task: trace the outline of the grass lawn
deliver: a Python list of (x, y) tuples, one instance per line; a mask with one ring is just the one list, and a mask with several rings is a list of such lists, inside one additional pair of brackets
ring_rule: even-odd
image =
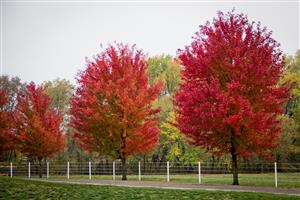
[(108, 186), (84, 185), (77, 185), (58, 183), (49, 183), (36, 181), (17, 179), (19, 178), (0, 177), (0, 199), (77, 199), (116, 199), (120, 200), (125, 199), (173, 199), (208, 199), (206, 200), (222, 199), (226, 200), (235, 199), (243, 200), (250, 199), (283, 199), (300, 199), (299, 197), (283, 195), (278, 195), (258, 193), (236, 192), (219, 192), (213, 191), (191, 190), (155, 189), (157, 188), (143, 188)]
[[(275, 183), (274, 182), (274, 174), (270, 173), (266, 173), (264, 174), (239, 174), (239, 180), (241, 185), (254, 186), (265, 186), (274, 187)], [(300, 173), (278, 173), (278, 188), (300, 188)], [(232, 174), (203, 174), (202, 177), (202, 184), (232, 184)], [(198, 175), (194, 174), (189, 174), (185, 175), (170, 175), (170, 182), (187, 183), (198, 183)], [(142, 175), (142, 181), (161, 181), (166, 182), (167, 180), (166, 175)], [(91, 179), (108, 180), (112, 180), (112, 175), (93, 175)], [(88, 176), (78, 175), (70, 175), (70, 179), (88, 179)], [(128, 180), (138, 181), (138, 175), (128, 175)], [(67, 176), (55, 176), (51, 175), (50, 178), (54, 178), (65, 179)], [(121, 180), (121, 176), (116, 176), (116, 180)]]

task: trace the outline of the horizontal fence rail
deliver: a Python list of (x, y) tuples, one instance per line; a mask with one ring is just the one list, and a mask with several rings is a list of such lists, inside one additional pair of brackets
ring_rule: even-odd
[[(187, 163), (157, 162), (146, 162), (138, 161), (127, 163), (127, 175), (129, 180), (160, 181), (171, 181), (186, 183), (230, 184), (232, 178), (231, 171), (231, 165), (228, 163), (198, 162), (186, 164)], [(106, 180), (120, 180), (122, 173), (122, 165), (120, 161), (115, 161), (101, 160), (103, 161), (75, 162), (56, 162), (46, 161), (41, 163), (41, 165), (36, 162), (18, 162), (14, 163), (0, 162), (0, 176), (38, 178), (41, 174), (43, 178), (64, 179), (85, 179), (89, 180), (93, 179)], [(300, 188), (300, 163), (264, 163), (260, 164), (246, 163), (240, 163), (238, 169), (240, 182), (245, 185), (255, 185), (281, 187), (291, 187)]]

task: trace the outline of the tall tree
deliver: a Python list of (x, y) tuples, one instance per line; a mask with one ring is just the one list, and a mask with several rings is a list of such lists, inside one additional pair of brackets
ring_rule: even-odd
[[(167, 55), (159, 55), (161, 56), (156, 56), (148, 58), (147, 62), (149, 66), (147, 72), (149, 79), (150, 84), (152, 84), (158, 80), (162, 80), (165, 86), (162, 93), (159, 97), (153, 104), (153, 108), (160, 108), (160, 114), (159, 112), (160, 122), (160, 128), (165, 121), (166, 123), (166, 118), (168, 117), (169, 113), (173, 111), (173, 105), (172, 100), (174, 92), (178, 89), (178, 87), (180, 80), (180, 72), (181, 68), (179, 63), (171, 56)], [(170, 138), (165, 135), (160, 134), (160, 141), (159, 145), (155, 150), (151, 156), (151, 160), (159, 165), (160, 164), (168, 159), (171, 146), (168, 140)], [(144, 162), (146, 162), (147, 157), (144, 155)]]
[(179, 63), (175, 61), (175, 59), (170, 56), (166, 56), (163, 55), (159, 56), (151, 57), (147, 60), (148, 66), (149, 64), (147, 75), (148, 73), (150, 85), (156, 82), (154, 81), (161, 80), (164, 82), (165, 87), (164, 92), (165, 90), (164, 94), (168, 95), (172, 95), (178, 88), (178, 85), (180, 81), (180, 71), (181, 69)]
[(69, 81), (65, 79), (60, 79), (58, 78), (52, 81), (45, 81), (43, 84), (43, 88), (45, 93), (50, 97), (51, 101), (51, 106), (57, 110), (64, 113), (64, 114), (68, 111), (70, 104), (70, 100), (73, 94), (74, 87)]
[(161, 83), (156, 83), (150, 86), (146, 74), (147, 66), (143, 53), (134, 46), (130, 47), (123, 44), (116, 44), (115, 46), (111, 45), (101, 53), (93, 60), (88, 61), (86, 70), (80, 73), (78, 80), (79, 86), (76, 91), (76, 94), (72, 101), (71, 110), (71, 121), (72, 125), (76, 131), (74, 136), (77, 138), (80, 145), (87, 150), (92, 151), (111, 156), (122, 161), (122, 180), (126, 180), (126, 158), (131, 154), (147, 152), (153, 149), (159, 138), (158, 119), (156, 114), (159, 110), (152, 109), (152, 103), (157, 97), (162, 87)]
[(25, 91), (26, 89), (26, 85), (23, 83), (21, 81), (19, 77), (10, 77), (6, 75), (2, 75), (1, 77), (0, 75), (0, 89), (4, 91), (6, 95), (7, 101), (5, 108), (6, 111), (13, 111), (15, 108), (17, 104), (17, 95), (18, 91)]
[(27, 85), (27, 92), (19, 93), (18, 98), (18, 104), (15, 113), (17, 132), (19, 143), (18, 145), (20, 149), (20, 151), (30, 159), (38, 160), (39, 166), (39, 176), (42, 177), (42, 159), (46, 159), (52, 157), (56, 153), (64, 149), (65, 143), (64, 136), (60, 126), (63, 118), (62, 114), (50, 107), (50, 98), (45, 94), (44, 94), (42, 86), (37, 86), (32, 82)]
[(291, 91), (292, 97), (286, 102), (285, 109), (285, 113), (290, 116), (294, 118), (300, 123), (300, 72), (300, 50), (298, 50), (295, 55), (296, 56), (287, 56), (285, 62), (286, 69), (284, 75), (281, 80), (282, 85), (283, 84), (287, 82), (291, 85)]
[(271, 33), (265, 28), (261, 28), (260, 23), (249, 22), (245, 14), (236, 14), (232, 11), (225, 14), (219, 12), (218, 17), (214, 19), (212, 25), (208, 22), (200, 27), (200, 31), (194, 36), (194, 41), (183, 50), (179, 51), (179, 57), (185, 68), (182, 73), (183, 79), (179, 92), (176, 96), (175, 101), (177, 108), (179, 129), (190, 138), (190, 143), (203, 147), (217, 155), (230, 153), (232, 165), (233, 184), (238, 185), (238, 156), (251, 157), (253, 153), (259, 155), (268, 156), (269, 150), (275, 147), (278, 142), (278, 134), (281, 128), (281, 120), (277, 118), (282, 112), (282, 105), (289, 95), (286, 87), (277, 84), (282, 72), (284, 63), (278, 43), (271, 37)]
[(278, 162), (287, 163), (298, 163), (300, 160), (300, 137), (299, 126), (293, 118), (288, 116), (289, 115), (285, 115), (283, 116), (282, 117), (283, 121), (283, 125), (282, 132), (280, 135), (280, 143), (273, 151), (276, 156), (276, 158)]
[(13, 113), (17, 104), (17, 94), (19, 90), (25, 91), (26, 89), (25, 85), (21, 82), (20, 78), (16, 77), (10, 77), (6, 75), (2, 75), (0, 78), (0, 99), (1, 103), (0, 107), (1, 111), (1, 119), (0, 117), (1, 123), (0, 146), (0, 160), (9, 160), (13, 159), (16, 155), (15, 140), (13, 131), (13, 122), (12, 124), (13, 117), (12, 113)]
[(67, 143), (67, 147), (66, 147), (64, 152), (61, 152), (56, 155), (54, 159), (57, 160), (67, 160), (71, 161), (77, 160), (75, 161), (80, 162), (82, 156), (84, 158), (83, 153), (76, 143), (73, 137), (71, 137), (72, 129), (68, 126), (70, 117), (69, 112), (71, 98), (73, 94), (74, 90), (74, 87), (69, 80), (57, 78), (51, 81), (45, 81), (43, 84), (43, 89), (45, 93), (46, 94), (50, 97), (51, 103), (50, 102), (51, 107), (60, 112), (63, 114), (64, 118), (62, 125), (63, 130), (66, 136)]
[(0, 89), (0, 160), (2, 160), (2, 156), (5, 154), (3, 153), (15, 149), (15, 135), (13, 131), (13, 123), (12, 112), (7, 110), (7, 106), (8, 100), (7, 96), (4, 90)]
[(288, 83), (291, 87), (291, 98), (286, 102), (285, 107), (285, 114), (288, 115), (284, 117), (284, 123), (282, 135), (282, 140), (280, 145), (276, 153), (277, 157), (289, 162), (295, 162), (299, 161), (300, 157), (300, 133), (299, 135), (300, 126), (299, 128), (300, 122), (300, 50), (298, 50), (294, 56), (287, 56), (285, 62), (286, 69), (284, 75), (281, 80), (281, 84)]
[(169, 147), (167, 153), (168, 151), (167, 158), (168, 160), (173, 162), (174, 163), (178, 162), (188, 164), (195, 162), (198, 162), (199, 160), (204, 158), (203, 153), (204, 152), (200, 149), (186, 143), (186, 136), (184, 135), (177, 129), (176, 124), (176, 117), (174, 111), (170, 112), (165, 122), (162, 123), (161, 128), (161, 134), (162, 138), (160, 143), (163, 143), (161, 147), (167, 146)]

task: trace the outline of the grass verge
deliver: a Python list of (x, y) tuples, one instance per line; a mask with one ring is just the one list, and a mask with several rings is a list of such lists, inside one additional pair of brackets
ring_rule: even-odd
[(125, 199), (174, 199), (207, 199), (211, 200), (220, 199), (229, 200), (233, 199), (242, 200), (254, 199), (258, 200), (267, 199), (267, 200), (274, 199), (283, 199), (281, 200), (289, 199), (291, 200), (296, 199), (300, 199), (299, 197), (293, 196), (258, 193), (236, 192), (231, 192), (192, 190), (181, 190), (149, 188), (122, 187), (114, 186), (79, 185), (56, 183), (43, 182), (6, 177), (0, 177), (0, 199), (20, 199), (24, 200), (29, 199), (116, 199), (120, 200)]

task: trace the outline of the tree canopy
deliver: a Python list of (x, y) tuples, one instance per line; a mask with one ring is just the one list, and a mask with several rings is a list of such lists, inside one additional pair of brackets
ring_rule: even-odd
[(123, 179), (126, 179), (126, 170), (125, 166), (126, 158), (130, 155), (138, 153), (147, 152), (153, 149), (159, 138), (158, 119), (157, 114), (160, 110), (152, 108), (152, 103), (158, 96), (163, 85), (159, 82), (150, 86), (146, 75), (147, 65), (145, 58), (141, 50), (137, 50), (135, 46), (130, 46), (122, 44), (116, 44), (115, 46), (110, 45), (93, 60), (88, 61), (86, 70), (80, 73), (78, 80), (79, 86), (76, 91), (76, 96), (72, 99), (71, 112), (71, 122), (72, 126), (75, 130), (75, 136), (81, 146), (87, 150), (110, 156), (122, 160), (123, 168)]
[(238, 184), (237, 167), (237, 156), (244, 156), (249, 157), (253, 154), (268, 156), (269, 150), (277, 146), (281, 127), (281, 120), (277, 118), (282, 112), (282, 105), (288, 96), (288, 88), (277, 84), (284, 68), (282, 53), (278, 48), (278, 44), (271, 36), (271, 32), (269, 32), (258, 23), (250, 22), (244, 14), (236, 14), (232, 11), (224, 14), (220, 11), (212, 23), (206, 22), (193, 37), (194, 41), (184, 49), (179, 51), (179, 57), (184, 67), (182, 74), (183, 82), (175, 98), (176, 110), (178, 114), (178, 128), (190, 138), (190, 143), (203, 147), (217, 155), (229, 153), (232, 157), (233, 177), (233, 184)]
[(44, 94), (42, 86), (37, 86), (32, 82), (27, 85), (27, 92), (20, 92), (18, 95), (18, 104), (15, 113), (15, 119), (18, 143), (17, 144), (20, 151), (29, 158), (38, 160), (40, 164), (42, 159), (46, 159), (52, 157), (56, 153), (63, 150), (65, 145), (64, 135), (63, 134), (60, 126), (63, 118), (62, 114), (50, 107), (50, 98), (45, 94)]

